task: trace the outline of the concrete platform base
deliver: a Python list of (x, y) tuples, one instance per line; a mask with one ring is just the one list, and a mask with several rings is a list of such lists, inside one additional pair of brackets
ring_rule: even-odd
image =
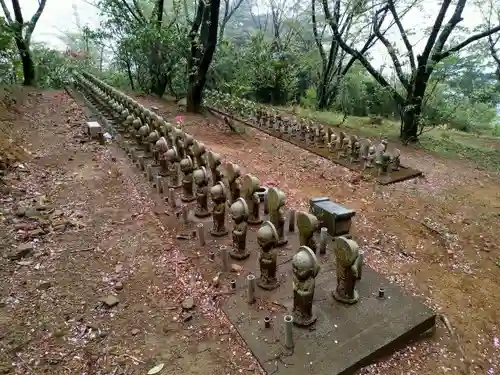
[(326, 148), (322, 148), (311, 145), (306, 142), (302, 142), (298, 137), (293, 137), (288, 134), (284, 134), (267, 128), (255, 126), (257, 125), (250, 122), (235, 118), (224, 112), (210, 107), (210, 110), (221, 115), (229, 117), (243, 124), (254, 128), (272, 136), (278, 138), (307, 150), (317, 155), (330, 160), (335, 163), (351, 170), (358, 171), (363, 174), (370, 175), (376, 179), (376, 181), (382, 185), (386, 185), (418, 177), (422, 175), (422, 172), (402, 165), (399, 170), (383, 175), (378, 175), (376, 168), (372, 168), (362, 169), (361, 163), (351, 163), (347, 158), (340, 158), (333, 154)]
[[(255, 304), (249, 305), (247, 301), (246, 277), (250, 272), (259, 277), (257, 254), (258, 249), (255, 243), (255, 232), (250, 232), (249, 239), (251, 258), (239, 264), (244, 265), (245, 273), (237, 279), (237, 291), (222, 308), (268, 374), (281, 375), (302, 375), (306, 373), (318, 375), (330, 375), (349, 374), (369, 364), (384, 354), (388, 354), (435, 326), (435, 313), (425, 306), (416, 298), (406, 295), (400, 287), (389, 283), (386, 279), (368, 267), (364, 267), (362, 280), (357, 284), (361, 300), (353, 305), (346, 305), (333, 300), (332, 293), (336, 286), (335, 264), (330, 242), (327, 254), (319, 258), (321, 262), (321, 270), (316, 281), (315, 299), (313, 310), (317, 316), (317, 323), (307, 328), (293, 327), (294, 350), (290, 351), (284, 348), (284, 332), (283, 323), (284, 315), (291, 312), (293, 306), (291, 257), (298, 246), (297, 234), (288, 233), (289, 244), (280, 250), (279, 263), (279, 288), (268, 292), (257, 287)], [(271, 328), (264, 328), (264, 317), (271, 317)], [(385, 289), (385, 298), (379, 298), (377, 292), (381, 286)]]

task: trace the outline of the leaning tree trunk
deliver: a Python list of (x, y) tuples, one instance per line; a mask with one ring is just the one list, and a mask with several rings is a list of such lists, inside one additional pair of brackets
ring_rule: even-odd
[[(402, 124), (400, 136), (401, 140), (405, 143), (410, 143), (417, 142), (420, 128), (421, 128), (421, 118), (424, 95), (427, 87), (428, 80), (430, 75), (425, 72), (421, 74), (417, 74), (411, 86), (412, 89), (409, 91), (404, 104), (402, 119)], [(419, 72), (423, 70), (419, 68)]]
[(317, 98), (316, 109), (320, 111), (324, 110), (327, 108), (328, 100), (326, 96), (327, 90), (326, 86), (322, 78), (322, 82), (318, 85), (317, 94)]
[(187, 112), (196, 113), (200, 112), (202, 100), (202, 95), (204, 84), (200, 84), (200, 82), (189, 84), (187, 96)]
[(26, 86), (33, 86), (36, 84), (35, 69), (34, 63), (30, 53), (29, 48), (25, 41), (20, 37), (15, 37), (16, 46), (17, 46), (22, 63), (24, 80), (23, 85)]
[[(216, 48), (218, 32), (218, 20), (219, 16), (220, 0), (212, 0), (207, 4), (202, 0), (198, 0), (198, 8), (196, 14), (196, 18), (193, 23), (190, 35), (191, 52), (188, 61), (188, 72), (189, 78), (188, 83), (187, 104), (186, 108), (187, 112), (196, 113), (200, 112), (202, 101), (202, 96), (207, 77), (207, 73), (211, 63)], [(200, 26), (199, 40), (202, 41), (201, 46), (196, 37)]]

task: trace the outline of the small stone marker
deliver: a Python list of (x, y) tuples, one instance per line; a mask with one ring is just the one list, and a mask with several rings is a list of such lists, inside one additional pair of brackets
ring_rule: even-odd
[(16, 261), (29, 256), (33, 253), (33, 244), (31, 243), (23, 243), (25, 244), (21, 244), (7, 256), (10, 260)]
[(102, 129), (101, 125), (97, 122), (87, 122), (86, 125), (87, 132), (90, 137), (96, 139), (100, 138), (99, 137), (99, 134), (102, 134)]
[(188, 310), (192, 309), (195, 305), (194, 298), (191, 296), (189, 296), (185, 298), (182, 303), (182, 308), (186, 310)]
[(104, 305), (105, 307), (110, 308), (114, 307), (115, 306), (119, 303), (119, 299), (115, 296), (114, 295), (110, 295), (106, 297), (105, 297), (100, 300)]

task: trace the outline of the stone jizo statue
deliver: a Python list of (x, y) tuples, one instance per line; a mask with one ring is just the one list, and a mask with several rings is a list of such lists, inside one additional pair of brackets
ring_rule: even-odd
[(257, 241), (260, 247), (259, 261), (260, 271), (260, 278), (257, 283), (260, 288), (267, 290), (271, 290), (278, 287), (277, 270), (277, 251), (276, 247), (278, 239), (278, 235), (274, 226), (271, 222), (267, 221), (259, 228), (257, 235)]
[(207, 217), (211, 215), (208, 208), (208, 196), (209, 192), (208, 183), (208, 175), (206, 170), (203, 166), (193, 172), (193, 176), (196, 187), (196, 206), (194, 214), (196, 217), (201, 218)]
[(296, 215), (297, 224), (299, 231), (299, 235), (300, 245), (309, 247), (315, 254), (317, 251), (317, 245), (316, 241), (314, 237), (314, 233), (318, 230), (320, 225), (319, 221), (316, 216), (306, 212), (300, 211)]
[(179, 180), (179, 166), (180, 158), (176, 147), (171, 147), (166, 153), (166, 157), (168, 161), (169, 169), (169, 174), (170, 178), (168, 186), (171, 188), (178, 188), (182, 186)]
[(220, 237), (228, 234), (228, 231), (225, 226), (226, 206), (226, 188), (222, 182), (219, 182), (210, 189), (211, 198), (214, 204), (212, 213), (213, 219), (213, 227), (210, 231), (211, 235), (216, 237)]
[(250, 253), (246, 247), (246, 239), (248, 226), (247, 221), (249, 213), (247, 204), (243, 198), (238, 198), (230, 207), (230, 214), (233, 220), (233, 226), (232, 235), (233, 245), (231, 253), (230, 251), (230, 256), (235, 259), (240, 260), (248, 258)]
[(180, 161), (180, 169), (183, 174), (182, 183), (182, 191), (181, 200), (184, 202), (193, 202), (196, 198), (193, 193), (193, 164), (191, 158), (188, 156)]
[(142, 125), (137, 131), (136, 135), (137, 149), (142, 150), (146, 152), (147, 150), (147, 145), (144, 144), (145, 139), (150, 132), (149, 126), (147, 125)]
[(336, 266), (337, 286), (332, 295), (337, 301), (348, 304), (355, 304), (359, 299), (359, 295), (355, 287), (358, 277), (358, 273), (360, 269), (359, 264), (359, 248), (357, 244), (354, 240), (348, 239), (342, 236), (340, 236), (335, 239), (334, 251), (336, 260)]
[(227, 179), (230, 192), (230, 204), (234, 203), (240, 196), (240, 185), (238, 179), (241, 175), (240, 169), (238, 165), (232, 163), (228, 163), (225, 170), (225, 176)]
[(281, 246), (285, 245), (288, 241), (285, 237), (285, 230), (284, 230), (286, 218), (285, 215), (285, 196), (284, 192), (274, 187), (273, 187), (268, 190), (267, 195), (267, 202), (270, 221), (276, 229), (278, 236), (277, 246)]
[(249, 209), (249, 216), (248, 223), (251, 225), (258, 225), (262, 223), (262, 219), (260, 217), (260, 198), (257, 192), (260, 186), (260, 182), (258, 178), (250, 174), (246, 174), (242, 179), (241, 186), (241, 193), (247, 204)]
[(180, 129), (174, 128), (172, 134), (172, 136), (173, 142), (181, 159), (184, 159), (186, 155), (183, 141), (184, 139), (184, 134)]
[(222, 179), (222, 174), (220, 170), (221, 161), (219, 155), (211, 151), (210, 151), (208, 152), (207, 153), (207, 159), (209, 168), (211, 172), (212, 180), (212, 184), (214, 185), (221, 181)]
[(206, 151), (205, 145), (202, 143), (194, 140), (193, 149), (195, 163), (198, 168), (202, 167), (206, 167), (205, 155)]
[(193, 161), (194, 159), (194, 152), (193, 148), (194, 142), (194, 138), (190, 135), (186, 133), (184, 133), (183, 147), (184, 147), (185, 154), (191, 158)]
[(149, 134), (147, 139), (148, 143), (148, 152), (151, 152), (153, 156), (154, 160), (154, 164), (158, 165), (159, 159), (158, 151), (156, 148), (156, 143), (160, 138), (159, 132), (155, 130)]
[(316, 256), (312, 249), (306, 246), (301, 246), (292, 258), (293, 280), (293, 308), (292, 312), (294, 325), (305, 327), (312, 325), (318, 319), (312, 310), (315, 288), (315, 281), (320, 269)]
[(168, 150), (168, 145), (165, 138), (164, 137), (160, 137), (160, 139), (156, 142), (155, 147), (155, 151), (157, 155), (160, 168), (159, 175), (164, 177), (168, 176), (169, 171), (168, 170), (168, 161), (166, 157), (166, 154)]

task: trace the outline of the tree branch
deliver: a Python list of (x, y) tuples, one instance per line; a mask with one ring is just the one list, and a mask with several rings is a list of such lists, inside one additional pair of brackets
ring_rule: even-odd
[(425, 47), (420, 57), (421, 60), (426, 62), (427, 61), (434, 46), (434, 44), (441, 28), (445, 16), (449, 6), (451, 4), (451, 0), (445, 0), (442, 4), (439, 12), (437, 16), (428, 39)]
[(439, 55), (442, 51), (450, 35), (457, 25), (463, 20), (462, 15), (466, 2), (466, 0), (459, 0), (456, 5), (455, 10), (451, 17), (442, 30), (432, 50), (431, 57), (432, 58)]
[(10, 14), (9, 10), (6, 5), (5, 0), (0, 0), (0, 3), (3, 11), (5, 15), (5, 17), (9, 25), (12, 25), (13, 21), (12, 20), (11, 14)]
[(243, 0), (236, 0), (236, 3), (230, 9), (229, 4), (230, 0), (225, 0), (225, 6), (224, 15), (220, 25), (219, 36), (219, 40), (223, 39), (224, 32), (227, 24), (234, 14), (236, 10), (240, 7), (243, 2)]
[(340, 0), (335, 0), (334, 10), (334, 14), (333, 16), (328, 6), (327, 0), (322, 0), (325, 16), (331, 27), (334, 37), (337, 41), (342, 49), (360, 61), (360, 62), (380, 85), (388, 89), (396, 102), (400, 105), (404, 104), (404, 99), (389, 83), (380, 72), (378, 72), (362, 53), (347, 44), (340, 33), (339, 33), (337, 20), (340, 13)]
[(408, 38), (405, 30), (403, 26), (400, 18), (396, 11), (395, 5), (394, 4), (394, 0), (388, 0), (388, 7), (393, 17), (395, 23), (398, 28), (403, 41), (406, 47), (409, 61), (412, 71), (416, 70), (416, 64), (412, 46)]
[(136, 13), (128, 3), (127, 0), (121, 0), (122, 3), (129, 12), (136, 20), (137, 22), (142, 23), (144, 22), (144, 19), (140, 19), (142, 18), (137, 14)]
[(472, 36), (460, 43), (437, 55), (433, 56), (433, 60), (439, 61), (460, 50), (472, 43), (486, 37), (490, 36), (495, 33), (500, 31), (500, 25), (492, 28), (481, 33), (476, 34)]
[(385, 46), (388, 53), (392, 61), (397, 75), (400, 81), (404, 87), (408, 92), (409, 89), (409, 84), (403, 72), (402, 65), (398, 57), (394, 48), (389, 41), (380, 31), (380, 23), (378, 17), (380, 13), (387, 12), (388, 7), (384, 7), (375, 12), (373, 19), (373, 30), (375, 35), (381, 42)]
[[(133, 0), (133, 4), (138, 16), (144, 21), (146, 21), (146, 19), (137, 1), (138, 0)], [(163, 7), (162, 8), (163, 10)]]
[(311, 3), (311, 13), (312, 25), (313, 33), (316, 44), (319, 51), (323, 67), (324, 68), (325, 68), (326, 62), (326, 56), (324, 48), (322, 44), (322, 38), (320, 39), (318, 32), (317, 26), (316, 13), (316, 5), (315, 7), (316, 0), (312, 0)]

